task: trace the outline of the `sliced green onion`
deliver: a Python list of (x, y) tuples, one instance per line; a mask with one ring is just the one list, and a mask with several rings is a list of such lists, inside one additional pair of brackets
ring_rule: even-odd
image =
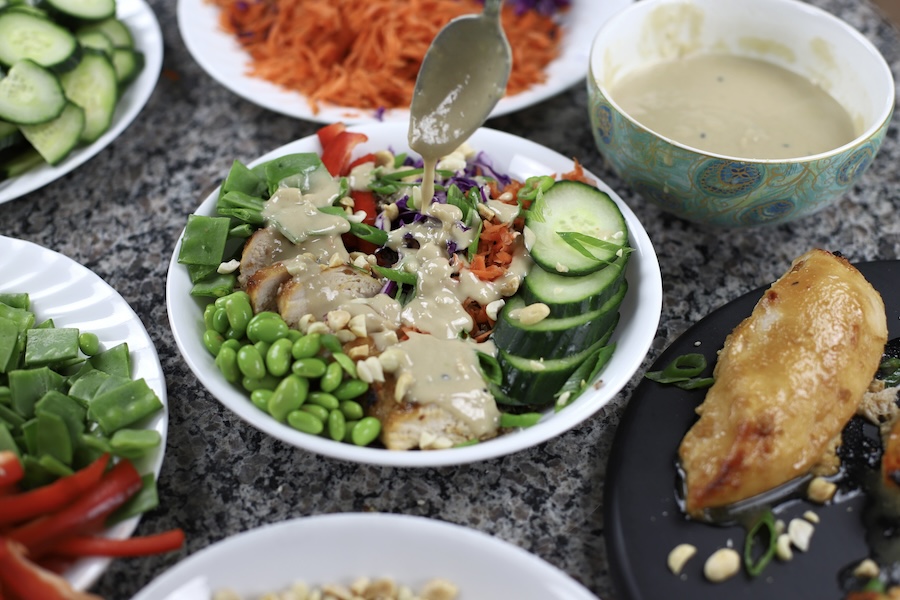
[[(745, 540), (744, 555), (745, 568), (751, 576), (756, 577), (762, 572), (775, 555), (778, 535), (776, 530), (774, 517), (771, 511), (767, 510), (751, 528)], [(756, 562), (753, 557), (757, 538), (765, 550)]]
[(503, 373), (498, 360), (492, 355), (479, 351), (477, 353), (481, 369), (486, 381), (499, 386), (502, 382), (502, 377)]
[(407, 285), (415, 285), (417, 281), (417, 276), (415, 273), (373, 265), (372, 268), (378, 275), (396, 283)]

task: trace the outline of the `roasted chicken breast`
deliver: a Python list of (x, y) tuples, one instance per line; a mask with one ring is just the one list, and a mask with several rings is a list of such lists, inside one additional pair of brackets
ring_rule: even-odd
[(859, 402), (877, 370), (887, 337), (885, 310), (881, 296), (847, 260), (823, 250), (813, 250), (796, 259), (789, 270), (765, 292), (750, 315), (730, 333), (720, 351), (714, 373), (715, 381), (697, 411), (700, 417), (683, 439), (678, 452), (685, 478), (685, 508), (689, 515), (701, 517), (706, 509), (726, 506), (772, 489), (829, 462), (835, 465), (834, 452), (843, 428), (856, 411)]

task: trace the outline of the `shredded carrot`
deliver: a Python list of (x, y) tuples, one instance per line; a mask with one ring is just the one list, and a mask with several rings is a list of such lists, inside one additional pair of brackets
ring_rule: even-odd
[[(320, 101), (349, 107), (375, 109), (409, 106), (421, 61), (433, 38), (448, 21), (460, 15), (482, 12), (483, 5), (475, 0), (208, 0), (221, 8), (220, 27), (235, 36), (251, 57), (249, 74), (305, 94), (313, 111), (317, 113)], [(507, 88), (507, 95), (514, 95), (546, 79), (545, 68), (559, 53), (560, 26), (551, 18), (531, 10), (518, 16), (513, 6), (503, 6), (502, 21), (513, 53), (513, 68)]]
[(568, 180), (577, 181), (594, 186), (596, 185), (596, 181), (584, 173), (584, 170), (577, 158), (573, 158), (574, 166), (573, 170), (561, 175), (561, 179)]

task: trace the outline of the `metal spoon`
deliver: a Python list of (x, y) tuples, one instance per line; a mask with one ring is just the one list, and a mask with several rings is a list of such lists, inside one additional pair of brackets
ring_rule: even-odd
[(436, 36), (425, 56), (418, 75), (410, 110), (409, 144), (425, 158), (437, 159), (453, 151), (483, 124), (498, 101), (504, 94), (512, 63), (511, 49), (500, 22), (500, 7), (502, 0), (486, 0), (483, 14), (461, 16), (449, 22)]

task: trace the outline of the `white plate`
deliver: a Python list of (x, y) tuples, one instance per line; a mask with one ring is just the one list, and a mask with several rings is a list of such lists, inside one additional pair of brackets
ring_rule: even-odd
[(133, 35), (135, 47), (144, 54), (145, 65), (138, 78), (129, 85), (117, 104), (110, 128), (92, 144), (73, 151), (66, 159), (56, 166), (44, 164), (17, 177), (0, 182), (0, 204), (16, 199), (62, 177), (94, 156), (116, 139), (135, 118), (147, 102), (156, 85), (161, 69), (163, 54), (163, 40), (161, 31), (154, 12), (144, 0), (117, 0), (117, 17), (127, 25)]
[[(135, 465), (141, 473), (153, 472), (158, 476), (162, 464), (167, 435), (168, 415), (165, 379), (155, 347), (138, 316), (118, 293), (92, 271), (63, 255), (26, 241), (0, 236), (0, 292), (27, 292), (30, 296), (32, 309), (40, 320), (52, 318), (56, 327), (73, 327), (97, 334), (103, 348), (110, 348), (123, 342), (128, 344), (132, 362), (132, 376), (136, 379), (144, 378), (165, 407), (148, 422), (147, 427), (158, 431), (162, 437), (160, 447)], [(106, 558), (91, 558), (78, 561), (64, 575), (79, 590), (90, 588), (111, 561)], [(109, 537), (120, 539), (128, 538), (138, 525), (139, 516), (117, 524), (106, 532)]]
[(458, 600), (476, 600), (510, 598), (518, 600), (598, 600), (594, 595), (559, 569), (518, 547), (478, 531), (436, 520), (393, 514), (351, 513), (302, 518), (269, 525), (233, 536), (211, 546), (184, 560), (143, 589), (133, 600), (209, 600), (213, 590), (229, 587), (245, 597), (257, 598), (265, 592), (282, 590), (299, 579), (311, 585), (338, 583), (348, 584), (360, 577), (389, 577), (416, 590), (431, 578), (448, 579), (459, 587)]
[[(408, 122), (409, 112), (406, 108), (388, 109), (381, 116), (374, 110), (322, 104), (318, 113), (313, 113), (304, 94), (287, 90), (265, 80), (247, 75), (249, 56), (240, 46), (235, 37), (219, 28), (219, 9), (207, 0), (178, 0), (177, 15), (179, 30), (190, 53), (205, 71), (226, 88), (247, 100), (270, 110), (293, 117), (323, 123), (342, 121), (346, 123), (389, 122), (395, 121)], [(495, 117), (528, 107), (561, 92), (584, 79), (587, 75), (591, 43), (596, 32), (612, 15), (630, 4), (634, 0), (573, 0), (570, 9), (560, 17), (563, 29), (560, 56), (547, 67), (547, 81), (519, 94), (501, 99), (490, 115)]]
[[(626, 274), (630, 287), (620, 308), (621, 318), (613, 339), (618, 344), (613, 357), (601, 374), (602, 385), (595, 386), (558, 414), (549, 409), (540, 423), (527, 429), (510, 433), (486, 442), (454, 449), (404, 452), (356, 446), (302, 433), (278, 422), (251, 404), (247, 395), (222, 377), (201, 340), (203, 331), (202, 304), (188, 295), (192, 285), (186, 268), (177, 262), (180, 239), (172, 255), (167, 282), (167, 308), (175, 340), (188, 365), (207, 389), (223, 404), (255, 427), (289, 444), (331, 457), (362, 463), (410, 467), (439, 466), (472, 462), (509, 454), (541, 443), (575, 427), (615, 397), (639, 367), (655, 335), (661, 311), (662, 287), (658, 261), (648, 235), (630, 208), (595, 175), (589, 174), (617, 203), (627, 221), (634, 250)], [(573, 161), (536, 143), (502, 132), (482, 127), (470, 138), (469, 145), (489, 155), (498, 172), (523, 180), (529, 176), (568, 172), (573, 168)], [(402, 123), (373, 123), (349, 128), (366, 134), (369, 140), (356, 148), (355, 156), (392, 147), (397, 153), (407, 148), (407, 125)], [(314, 135), (286, 145), (260, 158), (251, 165), (290, 153), (322, 151)], [(214, 215), (217, 189), (205, 199), (196, 212), (203, 215)]]

